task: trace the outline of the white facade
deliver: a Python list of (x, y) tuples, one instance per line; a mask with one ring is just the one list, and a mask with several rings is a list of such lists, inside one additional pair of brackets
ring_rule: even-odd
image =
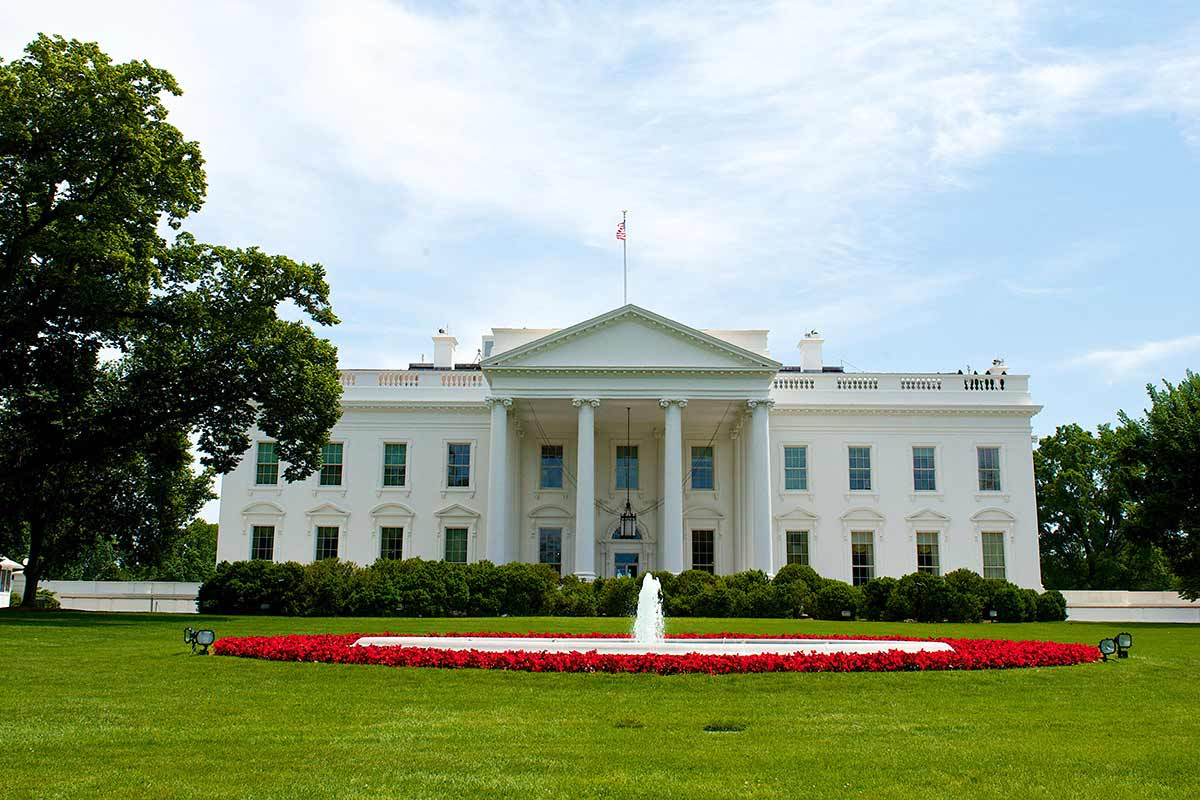
[[(561, 571), (587, 577), (656, 569), (676, 571), (701, 566), (723, 573), (755, 568), (772, 574), (790, 560), (804, 559), (823, 576), (847, 580), (913, 572), (921, 563), (944, 572), (963, 566), (987, 573), (1040, 589), (1030, 419), (1039, 409), (1028, 393), (1028, 378), (994, 367), (986, 375), (846, 373), (822, 370), (819, 337), (806, 337), (792, 368), (767, 356), (767, 331), (700, 331), (629, 305), (563, 330), (496, 328), (484, 341), (482, 364), (453, 365), (453, 336), (435, 336), (435, 363), (402, 370), (344, 370), (343, 414), (329, 441), (341, 445), (341, 468), (294, 484), (273, 483), (269, 446), (260, 469), (257, 443), (222, 485), (218, 559), (233, 561), (257, 556), (305, 562), (326, 554), (369, 564), (382, 554), (457, 559), (469, 560), (537, 561), (559, 541)], [(641, 539), (615, 537), (626, 496), (617, 467), (618, 449), (626, 446), (626, 411), (630, 418), (630, 497)]]

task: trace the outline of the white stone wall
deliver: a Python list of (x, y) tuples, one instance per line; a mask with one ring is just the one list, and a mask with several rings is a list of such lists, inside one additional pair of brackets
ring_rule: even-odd
[[(916, 530), (938, 530), (942, 572), (962, 567), (982, 572), (981, 530), (1004, 530), (1008, 579), (1022, 586), (1040, 587), (1029, 417), (1021, 415), (810, 412), (778, 406), (770, 417), (773, 564), (783, 565), (785, 530), (809, 530), (811, 565), (822, 575), (850, 581), (850, 530), (875, 530), (876, 574), (897, 576), (916, 570)], [(378, 527), (389, 524), (405, 527), (404, 555), (434, 559), (444, 557), (442, 531), (448, 524), (470, 528), (468, 559), (485, 558), (489, 513), (487, 495), (489, 416), (483, 405), (472, 409), (349, 408), (330, 439), (345, 443), (343, 486), (320, 488), (316, 474), (301, 483), (254, 487), (254, 449), (223, 482), (218, 559), (239, 560), (249, 557), (251, 524), (275, 524), (275, 560), (311, 561), (315, 551), (314, 531), (317, 524), (340, 525), (339, 556), (367, 565), (379, 555)], [(563, 527), (563, 571), (572, 571), (575, 501), (576, 431), (567, 427), (519, 433), (510, 425), (509, 558), (536, 561), (538, 526)], [(685, 408), (682, 457), (688, 470), (691, 446), (714, 446), (716, 483), (714, 491), (684, 491), (684, 561), (690, 566), (690, 531), (697, 528), (716, 531), (716, 570), (725, 573), (752, 567), (745, 438), (689, 424)], [(633, 428), (632, 442), (639, 446), (640, 489), (631, 495), (644, 533), (642, 570), (662, 564), (662, 427), (641, 425)], [(596, 572), (610, 576), (614, 544), (610, 538), (626, 495), (615, 487), (614, 447), (625, 442), (625, 429), (600, 426), (596, 438)], [(464, 490), (444, 487), (448, 441), (473, 442), (472, 487)], [(791, 443), (808, 446), (809, 488), (805, 493), (783, 490), (783, 447)], [(1002, 492), (981, 493), (977, 485), (976, 446), (997, 444), (1002, 450)], [(408, 442), (408, 486), (399, 490), (382, 487), (383, 442)], [(567, 476), (562, 491), (539, 488), (541, 442), (563, 445)], [(911, 454), (913, 444), (936, 447), (937, 492), (913, 492)], [(872, 447), (872, 491), (849, 491), (847, 445)], [(992, 521), (978, 521), (981, 511)]]

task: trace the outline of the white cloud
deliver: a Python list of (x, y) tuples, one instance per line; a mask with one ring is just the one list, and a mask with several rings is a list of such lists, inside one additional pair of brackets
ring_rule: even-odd
[(1188, 353), (1200, 348), (1200, 334), (1166, 340), (1148, 341), (1129, 349), (1096, 350), (1069, 360), (1067, 364), (1071, 366), (1085, 366), (1098, 368), (1108, 373), (1112, 381), (1136, 373), (1150, 364)]

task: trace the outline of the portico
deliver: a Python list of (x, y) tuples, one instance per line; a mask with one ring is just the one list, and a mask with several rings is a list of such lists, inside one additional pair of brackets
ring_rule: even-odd
[[(564, 571), (586, 579), (658, 568), (677, 573), (693, 566), (688, 544), (701, 550), (711, 546), (712, 558), (772, 573), (769, 419), (769, 390), (780, 364), (763, 355), (631, 305), (491, 356), (481, 366), (493, 393), (486, 401), (490, 409), (489, 509), (502, 508), (510, 490), (510, 475), (519, 483), (532, 472), (535, 508), (527, 513), (545, 514), (548, 499), (557, 501), (559, 514), (571, 513), (559, 535)], [(548, 528), (490, 514), (487, 551), (494, 562), (525, 558), (530, 548), (511, 541), (515, 531), (529, 529), (532, 541), (544, 535)], [(615, 521), (627, 491), (638, 518), (637, 537), (621, 536)], [(543, 462), (551, 463), (561, 453), (563, 476), (543, 486)], [(736, 437), (748, 431), (744, 469), (732, 469), (743, 457)], [(624, 441), (627, 408), (637, 433), (636, 441)], [(515, 448), (508, 448), (509, 414), (518, 433)], [(567, 459), (566, 441), (574, 442), (574, 459)], [(535, 470), (521, 469), (532, 458)]]

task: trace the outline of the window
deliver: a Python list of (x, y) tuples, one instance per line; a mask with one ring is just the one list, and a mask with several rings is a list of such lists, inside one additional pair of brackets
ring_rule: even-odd
[(539, 486), (543, 489), (564, 489), (563, 479), (564, 475), (564, 454), (562, 445), (541, 445), (541, 469)]
[(445, 562), (463, 564), (467, 563), (467, 528), (445, 528)]
[(550, 565), (561, 576), (562, 544), (562, 528), (539, 528), (539, 562)]
[(808, 491), (807, 476), (807, 446), (786, 446), (784, 450), (784, 468), (785, 490), (792, 491)]
[(380, 527), (380, 558), (386, 559), (399, 560), (403, 558), (403, 545), (404, 527)]
[(402, 443), (385, 443), (384, 448), (383, 473), (383, 487), (402, 487), (406, 485), (406, 475), (407, 445)]
[(691, 490), (711, 490), (715, 489), (714, 464), (714, 456), (713, 447), (709, 446), (691, 447)]
[(342, 485), (343, 467), (343, 443), (328, 443), (322, 446), (322, 463), (319, 480), (319, 486), (338, 486)]
[(252, 529), (250, 559), (255, 560), (273, 560), (273, 543), (275, 530), (274, 526), (264, 526), (254, 525)]
[(919, 531), (916, 535), (917, 543), (917, 571), (921, 573), (928, 573), (936, 576), (940, 574), (940, 559), (938, 537), (938, 532), (923, 532)]
[(471, 447), (470, 443), (449, 443), (447, 454), (447, 487), (458, 488), (470, 486), (470, 469)]
[(874, 566), (873, 531), (853, 531), (851, 535), (852, 549), (852, 584), (859, 587), (875, 577)]
[(329, 559), (338, 557), (338, 542), (339, 528), (335, 526), (318, 526), (316, 529), (316, 537), (315, 560)]
[(786, 535), (785, 548), (785, 564), (809, 565), (809, 535), (807, 531), (787, 531)]
[(714, 545), (714, 530), (692, 530), (692, 569), (703, 571), (711, 574), (715, 572)]
[(983, 574), (985, 578), (1002, 580), (1006, 578), (1004, 543), (1003, 540), (1004, 534), (1000, 532), (981, 532), (983, 555)]
[(257, 448), (256, 471), (256, 484), (263, 485), (274, 485), (278, 484), (279, 462), (277, 444), (273, 442), (259, 442)]
[(913, 469), (913, 479), (914, 491), (936, 491), (935, 447), (926, 446), (912, 447)]
[(979, 491), (992, 491), (997, 492), (1001, 491), (1000, 460), (1000, 447), (979, 447), (977, 450)]
[(638, 489), (638, 445), (621, 445), (616, 447), (616, 489), (621, 490), (629, 489), (634, 490)]
[(848, 447), (849, 467), (849, 488), (853, 491), (868, 491), (872, 489), (871, 472), (871, 447)]

